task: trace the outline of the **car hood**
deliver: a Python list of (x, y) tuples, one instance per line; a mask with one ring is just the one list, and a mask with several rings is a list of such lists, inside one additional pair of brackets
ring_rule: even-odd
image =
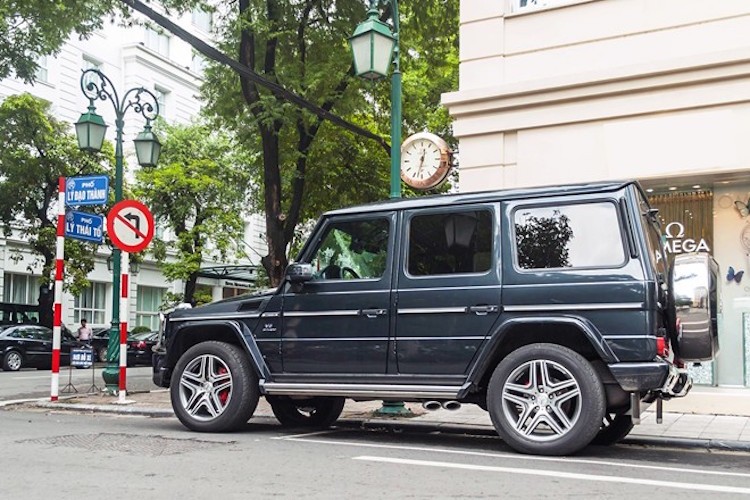
[(169, 314), (169, 318), (181, 318), (197, 316), (203, 317), (208, 316), (215, 315), (219, 316), (227, 314), (235, 313), (240, 311), (250, 313), (262, 311), (271, 297), (275, 295), (278, 289), (273, 288), (246, 294), (214, 302), (190, 309), (178, 309)]

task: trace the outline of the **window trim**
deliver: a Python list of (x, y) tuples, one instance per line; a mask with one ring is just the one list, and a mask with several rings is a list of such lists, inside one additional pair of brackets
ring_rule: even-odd
[[(473, 277), (477, 278), (486, 276), (492, 273), (493, 269), (497, 267), (498, 227), (495, 215), (497, 212), (494, 204), (478, 204), (453, 207), (418, 208), (404, 213), (403, 226), (404, 245), (403, 258), (401, 264), (401, 270), (404, 276), (410, 280), (428, 280), (458, 278)], [(412, 220), (416, 217), (427, 215), (444, 214), (454, 214), (464, 212), (476, 212), (481, 210), (489, 212), (492, 232), (491, 237), (491, 246), (490, 251), (491, 259), (490, 264), (487, 270), (483, 272), (461, 273), (432, 274), (426, 275), (413, 275), (409, 272), (410, 242), (411, 228)]]
[[(509, 214), (511, 255), (514, 271), (519, 274), (529, 275), (538, 274), (541, 272), (561, 272), (595, 270), (608, 269), (621, 269), (627, 266), (631, 258), (626, 241), (624, 240), (622, 215), (616, 198), (609, 197), (607, 198), (602, 198), (566, 201), (561, 203), (552, 201), (533, 203), (526, 203), (522, 201), (514, 204), (510, 210)], [(618, 264), (610, 264), (598, 266), (579, 266), (548, 268), (536, 268), (530, 269), (522, 268), (518, 261), (518, 250), (515, 217), (517, 211), (523, 209), (558, 207), (593, 204), (600, 204), (602, 203), (608, 203), (612, 205), (616, 216), (620, 233), (620, 241), (622, 250), (623, 260)]]

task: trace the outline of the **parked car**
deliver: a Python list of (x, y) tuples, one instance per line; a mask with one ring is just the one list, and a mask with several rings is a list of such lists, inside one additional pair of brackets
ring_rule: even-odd
[(668, 267), (657, 215), (637, 181), (626, 181), (401, 199), (326, 212), (277, 289), (264, 293), (235, 297), (193, 309), (177, 310), (166, 315), (153, 362), (155, 384), (170, 388), (174, 413), (189, 430), (219, 432), (244, 426), (263, 394), (282, 426), (326, 426), (338, 419), (346, 399), (420, 401), (427, 410), (473, 403), (488, 411), (497, 432), (507, 444), (520, 452), (549, 455), (573, 454), (594, 441), (610, 445), (628, 434), (646, 406), (654, 402), (659, 416), (663, 400), (685, 396), (692, 386), (688, 363), (713, 360), (718, 351), (717, 308), (718, 266), (708, 254), (677, 255)]
[(158, 332), (149, 331), (130, 335), (127, 342), (127, 362), (128, 366), (145, 365), (151, 365), (152, 361), (152, 350), (157, 340)]
[[(2, 368), (6, 371), (17, 371), (24, 367), (47, 368), (51, 368), (52, 354), (53, 333), (51, 329), (36, 325), (1, 325), (0, 330), (0, 356), (2, 356)], [(63, 331), (61, 336), (60, 357), (60, 365), (68, 365), (70, 361), (70, 353), (71, 349), (85, 346), (73, 337), (70, 333)]]
[(107, 328), (100, 328), (92, 331), (92, 334), (90, 344), (94, 351), (94, 356), (98, 361), (105, 362), (107, 357), (110, 328), (106, 327)]
[(18, 304), (14, 303), (0, 302), (0, 325), (34, 324), (39, 324), (39, 306), (30, 304)]

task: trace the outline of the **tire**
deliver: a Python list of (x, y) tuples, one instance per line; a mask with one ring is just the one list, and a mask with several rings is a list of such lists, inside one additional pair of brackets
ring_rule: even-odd
[(621, 414), (605, 414), (602, 425), (599, 431), (592, 441), (592, 444), (604, 446), (614, 445), (624, 439), (634, 427), (631, 415)]
[(98, 357), (100, 362), (107, 362), (107, 354), (108, 348), (106, 347), (102, 347), (98, 349), (97, 354)]
[(292, 427), (329, 427), (336, 421), (341, 414), (346, 400), (340, 397), (318, 397), (296, 400), (286, 396), (267, 396), (266, 398), (269, 403), (276, 418), (283, 426)]
[(2, 364), (3, 370), (8, 371), (17, 371), (21, 369), (24, 363), (23, 356), (20, 352), (15, 350), (12, 350), (5, 353)]
[(541, 343), (524, 346), (514, 351), (499, 363), (491, 378), (488, 389), (488, 408), (495, 429), (504, 441), (515, 450), (524, 453), (543, 455), (565, 455), (575, 453), (589, 444), (599, 431), (603, 421), (605, 409), (605, 393), (602, 383), (592, 365), (578, 353), (560, 345)]
[(174, 412), (183, 425), (191, 430), (201, 432), (223, 432), (235, 430), (245, 424), (255, 411), (259, 398), (259, 386), (258, 379), (245, 352), (239, 346), (217, 341), (206, 341), (193, 346), (182, 355), (176, 365), (171, 379), (170, 388), (171, 401)]

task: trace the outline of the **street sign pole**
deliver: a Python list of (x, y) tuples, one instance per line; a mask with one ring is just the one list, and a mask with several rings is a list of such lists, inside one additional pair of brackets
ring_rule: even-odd
[(66, 181), (65, 177), (60, 177), (58, 184), (58, 213), (56, 243), (56, 259), (54, 293), (53, 337), (51, 391), (51, 395), (50, 400), (53, 402), (58, 401), (59, 391), (59, 378), (62, 314), (62, 296), (64, 261), (65, 213), (66, 189)]

